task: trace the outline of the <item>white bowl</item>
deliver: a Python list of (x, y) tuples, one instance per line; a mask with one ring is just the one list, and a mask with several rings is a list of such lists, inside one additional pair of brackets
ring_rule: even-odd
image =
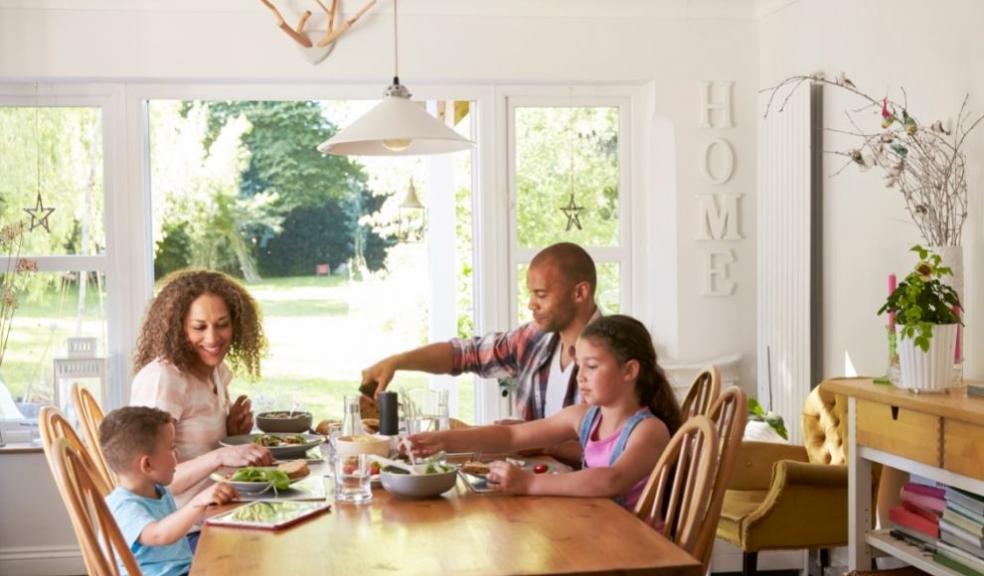
[(390, 450), (390, 440), (386, 437), (381, 437), (365, 435), (356, 437), (350, 436), (341, 436), (335, 440), (335, 447), (336, 451), (339, 456), (352, 456), (362, 454), (374, 454), (385, 457), (389, 456)]
[(390, 492), (400, 496), (411, 498), (421, 498), (436, 497), (451, 489), (455, 486), (458, 471), (452, 470), (448, 472), (429, 474), (402, 474), (389, 472), (385, 470), (381, 474), (381, 480), (383, 488)]

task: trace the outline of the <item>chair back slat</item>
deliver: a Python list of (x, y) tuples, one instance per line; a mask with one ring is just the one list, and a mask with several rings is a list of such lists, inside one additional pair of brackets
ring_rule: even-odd
[(713, 479), (714, 466), (718, 457), (717, 433), (709, 420), (703, 416), (695, 416), (684, 423), (670, 441), (657, 463), (638, 501), (635, 512), (637, 516), (651, 526), (662, 531), (666, 537), (684, 549), (693, 554)]
[(104, 413), (91, 391), (75, 382), (71, 389), (71, 396), (76, 413), (79, 417), (81, 428), (97, 471), (102, 475), (104, 483), (112, 489), (117, 485), (116, 477), (106, 461), (99, 440), (99, 427), (104, 417)]
[(51, 448), (57, 439), (63, 439), (85, 459), (91, 471), (97, 474), (97, 478), (94, 480), (102, 495), (107, 495), (113, 488), (100, 473), (91, 451), (86, 445), (62, 412), (53, 406), (43, 406), (39, 413), (39, 427), (43, 446), (48, 459), (52, 458)]
[(49, 461), (55, 480), (72, 521), (89, 574), (95, 576), (120, 576), (121, 572), (118, 562), (122, 564), (127, 574), (140, 576), (141, 571), (109, 510), (99, 486), (96, 474), (84, 453), (77, 451), (65, 438), (56, 438), (50, 447)]
[(719, 395), (721, 386), (720, 373), (717, 367), (712, 365), (705, 368), (697, 375), (681, 407), (681, 411), (685, 420), (697, 415), (707, 415), (712, 405)]
[(705, 573), (709, 565), (718, 523), (720, 517), (726, 490), (734, 468), (747, 420), (747, 398), (743, 391), (736, 387), (731, 387), (721, 393), (709, 411), (708, 416), (715, 428), (718, 444), (718, 457), (713, 475), (713, 482), (693, 555), (702, 563)]

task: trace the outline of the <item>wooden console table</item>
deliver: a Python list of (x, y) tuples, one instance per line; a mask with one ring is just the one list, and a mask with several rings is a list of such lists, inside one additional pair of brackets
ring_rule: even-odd
[(917, 394), (888, 385), (874, 384), (871, 379), (832, 379), (821, 384), (829, 391), (848, 397), (849, 457), (849, 569), (867, 570), (871, 568), (872, 547), (937, 576), (961, 576), (957, 572), (934, 562), (930, 555), (891, 537), (886, 530), (869, 530), (874, 506), (871, 500), (871, 463), (875, 462), (978, 494), (984, 494), (984, 399), (967, 396), (965, 388), (950, 389), (946, 394)]

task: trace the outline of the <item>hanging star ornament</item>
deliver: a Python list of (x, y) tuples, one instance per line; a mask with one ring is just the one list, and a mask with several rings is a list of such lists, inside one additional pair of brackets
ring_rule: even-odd
[(583, 230), (582, 225), (580, 221), (579, 214), (584, 208), (576, 204), (574, 194), (572, 193), (567, 205), (560, 208), (562, 212), (564, 212), (568, 219), (566, 226), (565, 231), (571, 231), (572, 226), (576, 226), (578, 230)]
[(31, 216), (31, 221), (29, 227), (29, 231), (33, 231), (37, 227), (42, 226), (50, 235), (50, 231), (48, 219), (55, 209), (50, 207), (45, 207), (39, 191), (36, 198), (36, 204), (34, 208), (24, 208), (23, 210)]

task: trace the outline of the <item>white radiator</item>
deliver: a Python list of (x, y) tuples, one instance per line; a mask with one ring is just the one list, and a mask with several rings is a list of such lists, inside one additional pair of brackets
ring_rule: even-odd
[[(821, 230), (820, 181), (822, 137), (819, 131), (821, 106), (820, 88), (801, 85), (786, 103), (782, 112), (778, 111), (785, 94), (778, 95), (767, 118), (760, 120), (757, 210), (758, 231), (757, 244), (757, 325), (758, 399), (763, 406), (778, 413), (784, 418), (792, 443), (802, 443), (800, 417), (805, 398), (820, 379), (821, 311)], [(760, 94), (760, 112), (764, 111), (770, 92)]]

